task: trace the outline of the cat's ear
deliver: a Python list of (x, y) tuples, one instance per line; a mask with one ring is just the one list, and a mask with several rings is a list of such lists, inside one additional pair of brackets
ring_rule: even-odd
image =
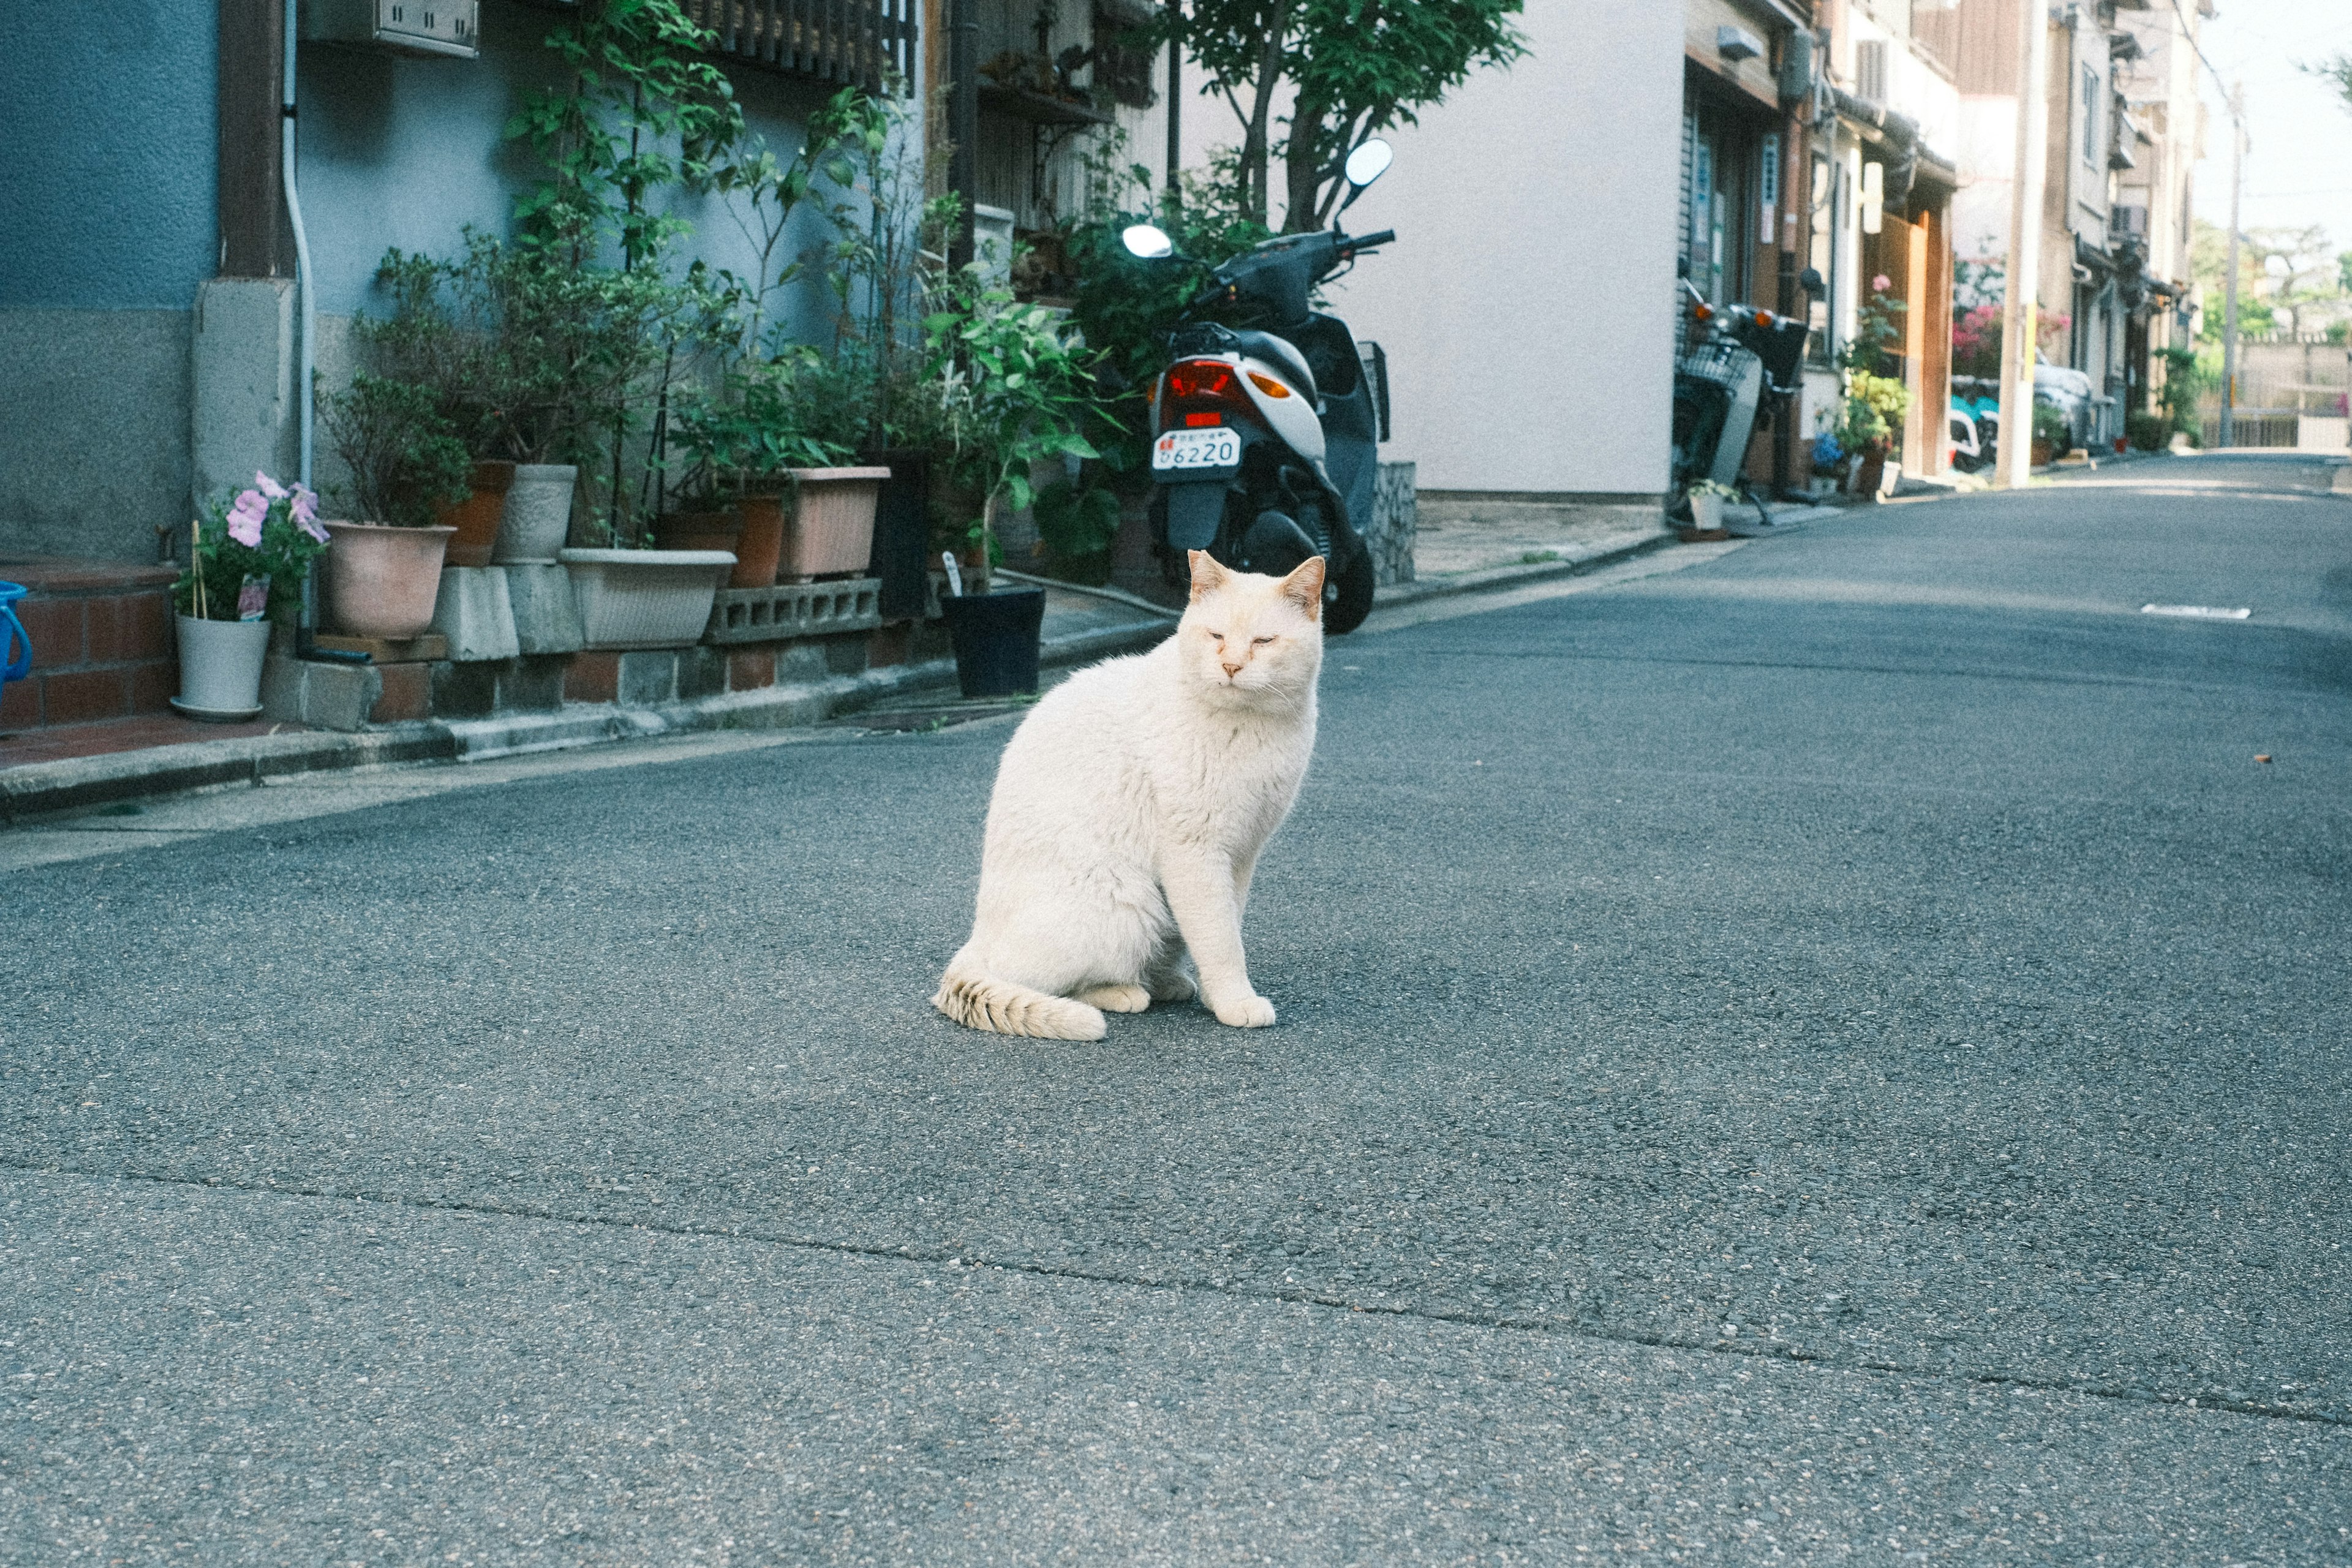
[(1326, 559), (1318, 554), (1302, 563), (1285, 577), (1281, 584), (1281, 594), (1297, 605), (1310, 621), (1318, 619), (1326, 574)]
[(1205, 551), (1194, 549), (1188, 552), (1191, 573), (1191, 599), (1196, 602), (1206, 594), (1224, 585), (1229, 576), (1227, 570)]

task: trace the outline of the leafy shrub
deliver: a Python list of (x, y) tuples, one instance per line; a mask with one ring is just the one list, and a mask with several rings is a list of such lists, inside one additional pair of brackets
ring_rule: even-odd
[(2154, 452), (2163, 449), (2168, 443), (2174, 428), (2173, 422), (2163, 414), (2152, 411), (2130, 413), (2126, 418), (2126, 435), (2130, 445), (2142, 451)]

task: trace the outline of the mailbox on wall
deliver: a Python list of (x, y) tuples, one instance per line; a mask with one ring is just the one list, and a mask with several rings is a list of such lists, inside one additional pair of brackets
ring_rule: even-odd
[(415, 55), (474, 58), (478, 53), (478, 0), (302, 0), (301, 36), (310, 41), (372, 47)]

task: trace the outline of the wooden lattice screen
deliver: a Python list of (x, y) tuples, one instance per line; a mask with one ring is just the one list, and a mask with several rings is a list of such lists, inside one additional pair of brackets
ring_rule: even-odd
[(902, 91), (911, 79), (917, 27), (911, 0), (684, 0), (684, 8), (697, 22), (717, 34), (719, 53), (773, 70), (880, 91), (895, 80)]

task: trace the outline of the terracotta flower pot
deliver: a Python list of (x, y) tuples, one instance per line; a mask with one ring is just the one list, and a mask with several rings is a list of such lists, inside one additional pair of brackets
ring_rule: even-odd
[(432, 623), (446, 547), (456, 530), (452, 527), (398, 528), (378, 523), (330, 521), (323, 523), (333, 542), (323, 556), (329, 617), (335, 629), (351, 636), (402, 640), (421, 637)]
[(1873, 500), (1876, 500), (1883, 489), (1887, 454), (1885, 447), (1874, 445), (1864, 449), (1860, 456), (1853, 485), (1853, 492)]
[(742, 528), (741, 520), (733, 510), (710, 510), (665, 514), (655, 521), (652, 531), (653, 546), (663, 551), (725, 551), (733, 553)]
[(891, 475), (887, 468), (794, 468), (797, 502), (780, 555), (778, 580), (793, 581), (829, 575), (865, 573), (870, 564), (876, 509), (883, 482)]
[(2055, 458), (2054, 442), (2036, 437), (2031, 444), (2031, 462), (2032, 467), (2046, 467)]
[(510, 461), (485, 460), (474, 463), (470, 478), (471, 494), (464, 500), (439, 510), (437, 522), (456, 529), (447, 547), (446, 563), (450, 566), (478, 567), (489, 565), (500, 527), (507, 496), (515, 476), (516, 465)]
[(755, 588), (773, 585), (777, 580), (780, 557), (788, 521), (784, 499), (775, 495), (754, 495), (743, 497), (735, 506), (741, 528), (733, 548), (739, 561), (727, 584), (731, 588)]

